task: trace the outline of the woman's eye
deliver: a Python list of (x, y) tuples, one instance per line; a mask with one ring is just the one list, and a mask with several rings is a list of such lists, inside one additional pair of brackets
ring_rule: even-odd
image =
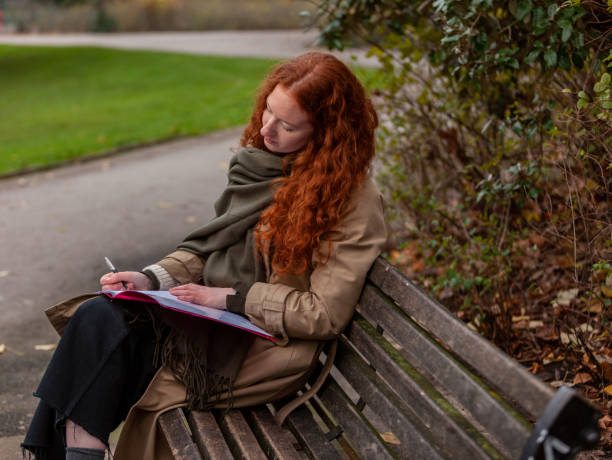
[(294, 128), (286, 127), (286, 126), (284, 127), (285, 131), (290, 132), (296, 131), (295, 130)]

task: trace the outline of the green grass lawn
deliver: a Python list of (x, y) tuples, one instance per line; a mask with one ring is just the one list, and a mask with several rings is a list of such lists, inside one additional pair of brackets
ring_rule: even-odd
[(58, 163), (87, 154), (106, 151), (119, 147), (184, 135), (197, 135), (246, 123), (251, 111), (254, 93), (261, 80), (274, 64), (275, 60), (214, 57), (164, 53), (87, 48), (20, 47), (0, 45), (0, 174), (22, 169)]

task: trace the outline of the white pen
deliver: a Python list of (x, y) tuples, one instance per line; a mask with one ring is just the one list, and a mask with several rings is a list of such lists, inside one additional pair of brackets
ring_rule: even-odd
[[(105, 261), (109, 269), (114, 273), (118, 273), (118, 271), (112, 263), (108, 257), (105, 257)], [(122, 280), (122, 282), (121, 280), (123, 286), (127, 291), (128, 287), (127, 284)]]

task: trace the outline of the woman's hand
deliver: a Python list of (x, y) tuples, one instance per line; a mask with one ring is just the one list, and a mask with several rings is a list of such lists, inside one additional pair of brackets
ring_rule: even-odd
[(189, 283), (189, 284), (178, 286), (170, 289), (169, 292), (174, 295), (180, 300), (218, 309), (226, 310), (226, 299), (227, 295), (232, 295), (237, 292), (232, 288), (224, 288), (203, 286), (197, 284)]
[(100, 277), (101, 290), (125, 290), (124, 286), (122, 285), (122, 281), (126, 282), (128, 289), (135, 290), (151, 290), (153, 286), (151, 280), (145, 275), (143, 273), (131, 271), (126, 271), (128, 272), (108, 273)]

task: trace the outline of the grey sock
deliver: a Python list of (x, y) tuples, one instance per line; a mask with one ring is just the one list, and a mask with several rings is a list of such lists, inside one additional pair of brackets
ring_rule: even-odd
[(105, 456), (105, 451), (103, 450), (86, 448), (74, 447), (66, 447), (66, 460), (103, 460)]

